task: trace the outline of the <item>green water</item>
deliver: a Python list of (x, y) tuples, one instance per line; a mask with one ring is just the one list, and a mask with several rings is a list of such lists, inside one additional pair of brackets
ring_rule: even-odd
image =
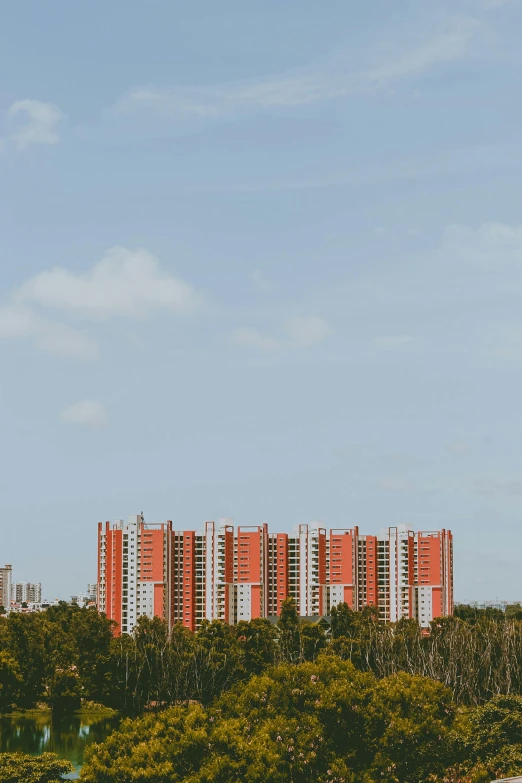
[(86, 716), (74, 716), (66, 718), (54, 719), (49, 715), (34, 717), (0, 717), (0, 752), (21, 752), (33, 755), (39, 755), (45, 752), (53, 752), (71, 761), (75, 768), (75, 773), (68, 777), (76, 778), (83, 763), (85, 747), (93, 743), (102, 742), (118, 724), (118, 718), (109, 718), (93, 714)]

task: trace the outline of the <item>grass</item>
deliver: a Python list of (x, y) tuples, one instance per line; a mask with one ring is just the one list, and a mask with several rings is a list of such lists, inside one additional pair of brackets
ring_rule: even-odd
[[(118, 711), (100, 704), (92, 702), (86, 702), (77, 710), (70, 714), (79, 717), (98, 717), (103, 718), (118, 716)], [(24, 710), (15, 709), (5, 713), (0, 713), (0, 717), (33, 719), (52, 715), (52, 710), (50, 706), (43, 703), (36, 708)]]

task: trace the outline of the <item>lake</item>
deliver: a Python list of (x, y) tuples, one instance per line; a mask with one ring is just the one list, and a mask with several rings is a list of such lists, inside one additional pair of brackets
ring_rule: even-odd
[(76, 778), (83, 763), (85, 746), (102, 741), (117, 727), (119, 719), (95, 714), (53, 719), (51, 715), (45, 714), (35, 717), (0, 717), (0, 752), (21, 752), (33, 755), (39, 755), (45, 752), (53, 752), (71, 761), (75, 768), (75, 773), (67, 777)]

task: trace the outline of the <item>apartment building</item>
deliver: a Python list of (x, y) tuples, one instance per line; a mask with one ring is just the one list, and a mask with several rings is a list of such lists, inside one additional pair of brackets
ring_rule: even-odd
[(357, 527), (344, 531), (331, 530), (330, 534), (327, 567), (326, 604), (327, 610), (344, 600), (351, 608), (358, 609), (371, 605), (378, 607), (380, 619), (389, 622), (396, 622), (401, 619), (416, 619), (422, 627), (427, 627), (434, 617), (451, 615), (454, 609), (453, 594), (453, 538), (450, 530), (414, 532), (407, 524), (396, 527), (383, 528), (378, 535), (360, 535)]
[(11, 598), (13, 603), (21, 604), (24, 603), (41, 603), (42, 599), (42, 590), (41, 583), (34, 583), (22, 581), (23, 582), (13, 582), (11, 588)]
[(12, 579), (12, 565), (5, 565), (4, 567), (0, 567), (0, 607), (4, 608), (6, 612), (9, 612), (11, 607)]
[(333, 607), (345, 601), (355, 611), (369, 605), (377, 606), (382, 621), (395, 622), (402, 618), (414, 618), (425, 628), (436, 617), (453, 613), (453, 557), (451, 532), (446, 530), (415, 532), (407, 526), (383, 528), (378, 535), (360, 535), (358, 527), (328, 530), (318, 525), (300, 524), (293, 533), (270, 533), (266, 524), (234, 527), (230, 519), (206, 522), (202, 531), (174, 531), (172, 523), (147, 524), (141, 515), (122, 522), (100, 524), (98, 530), (98, 608), (117, 623), (120, 632), (131, 633), (140, 615), (163, 617), (170, 625), (177, 622), (195, 632), (204, 620), (218, 619), (230, 624), (261, 617), (274, 617), (280, 614), (282, 602), (291, 595), (296, 602), (301, 617), (328, 615)]
[(112, 525), (108, 522), (98, 524), (98, 579), (97, 608), (115, 622), (118, 633), (132, 633), (139, 617), (143, 615), (168, 618), (170, 605), (168, 589), (170, 565), (169, 550), (171, 523), (146, 524), (142, 515), (131, 516), (126, 524), (121, 519)]

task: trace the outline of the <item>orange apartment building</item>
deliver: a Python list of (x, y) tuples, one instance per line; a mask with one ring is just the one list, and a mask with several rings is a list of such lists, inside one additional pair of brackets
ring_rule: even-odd
[(394, 622), (402, 618), (414, 618), (425, 628), (435, 617), (453, 614), (453, 555), (451, 530), (415, 532), (406, 526), (383, 528), (378, 535), (360, 535), (358, 527), (326, 530), (322, 527), (299, 525), (294, 533), (269, 533), (267, 525), (233, 527), (232, 521), (206, 522), (203, 531), (175, 531), (171, 522), (149, 525), (140, 514), (128, 520), (98, 525), (98, 608), (117, 623), (118, 632), (131, 633), (140, 615), (163, 617), (170, 625), (177, 622), (195, 632), (204, 620), (218, 619), (230, 624), (259, 617), (274, 617), (280, 614), (282, 602), (291, 595), (302, 617), (328, 615), (332, 607), (344, 602), (356, 610), (368, 605), (378, 606), (381, 620)]
[(171, 523), (146, 524), (142, 515), (130, 517), (127, 524), (120, 520), (112, 525), (108, 522), (98, 524), (98, 591), (97, 608), (117, 623), (117, 632), (131, 633), (140, 615), (167, 617), (170, 605), (168, 589), (170, 568), (169, 545), (171, 534)]

